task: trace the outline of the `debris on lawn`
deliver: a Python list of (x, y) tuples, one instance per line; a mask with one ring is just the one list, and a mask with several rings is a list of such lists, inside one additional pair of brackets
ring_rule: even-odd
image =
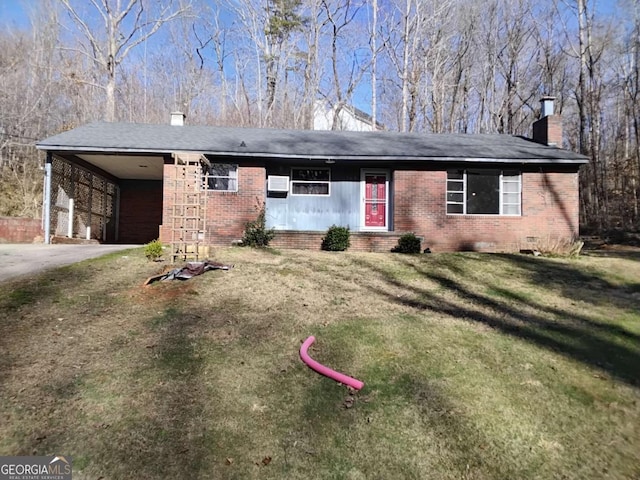
[(345, 399), (343, 403), (344, 408), (349, 409), (353, 407), (355, 403), (356, 399), (353, 393), (349, 392), (348, 396)]
[(308, 349), (315, 341), (315, 336), (310, 336), (305, 340), (300, 348), (299, 354), (303, 362), (312, 369), (320, 374), (330, 378), (355, 390), (361, 390), (365, 384), (361, 381), (327, 367), (312, 359), (308, 354)]
[(536, 257), (541, 255), (541, 252), (536, 249), (521, 249), (520, 252), (521, 254), (532, 255), (536, 256)]
[(153, 283), (157, 281), (178, 280), (187, 280), (195, 276), (201, 275), (207, 271), (214, 270), (222, 270), (227, 271), (234, 266), (206, 260), (201, 262), (187, 262), (184, 266), (170, 270), (170, 271), (149, 277), (143, 284), (145, 286)]

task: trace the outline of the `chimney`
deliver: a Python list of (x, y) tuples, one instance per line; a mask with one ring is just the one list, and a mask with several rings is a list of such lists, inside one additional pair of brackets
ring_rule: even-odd
[(554, 114), (554, 103), (555, 97), (549, 96), (545, 96), (540, 99), (541, 105), (541, 118), (533, 123), (533, 139), (535, 142), (555, 147), (562, 148), (562, 124), (561, 117)]
[(177, 111), (173, 111), (175, 112), (171, 112), (171, 119), (170, 124), (173, 126), (183, 126), (186, 116), (183, 112)]

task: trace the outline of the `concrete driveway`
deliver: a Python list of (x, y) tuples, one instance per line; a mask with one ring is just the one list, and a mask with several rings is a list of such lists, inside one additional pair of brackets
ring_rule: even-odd
[(25, 275), (37, 273), (53, 268), (78, 262), (86, 259), (99, 257), (112, 252), (141, 247), (139, 245), (77, 245), (57, 244), (53, 245), (37, 244), (0, 244), (0, 282)]

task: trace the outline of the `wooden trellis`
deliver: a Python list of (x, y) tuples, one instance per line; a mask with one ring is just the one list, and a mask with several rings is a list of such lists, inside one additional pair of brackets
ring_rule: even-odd
[(189, 259), (198, 260), (203, 254), (203, 248), (206, 231), (206, 191), (203, 187), (202, 161), (206, 161), (201, 154), (179, 153), (174, 155), (174, 176), (171, 180), (173, 184), (173, 201), (171, 207), (171, 262), (184, 261)]

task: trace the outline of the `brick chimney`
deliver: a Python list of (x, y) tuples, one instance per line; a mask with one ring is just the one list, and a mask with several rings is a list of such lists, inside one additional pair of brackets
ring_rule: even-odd
[(541, 118), (533, 123), (533, 140), (538, 143), (562, 148), (562, 124), (561, 117), (554, 114), (554, 103), (555, 97), (545, 96), (540, 99), (541, 105)]
[(186, 115), (182, 112), (178, 111), (173, 111), (175, 112), (171, 112), (171, 119), (170, 124), (173, 126), (183, 126), (185, 122)]

